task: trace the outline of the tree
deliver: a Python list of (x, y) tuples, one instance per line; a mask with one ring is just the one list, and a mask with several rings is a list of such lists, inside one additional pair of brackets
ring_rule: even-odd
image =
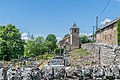
[(18, 56), (23, 55), (24, 51), (24, 44), (25, 44), (24, 40), (21, 39), (21, 32), (20, 34), (19, 29), (15, 28), (17, 27), (11, 24), (10, 24), (6, 26), (0, 26), (0, 47), (1, 45), (0, 49), (0, 53), (2, 56), (2, 58), (5, 58), (3, 59), (8, 61), (9, 60), (18, 58)]
[(55, 54), (60, 54), (60, 48), (55, 48), (55, 52), (54, 50)]
[(54, 51), (54, 49), (58, 46), (56, 45), (57, 41), (56, 36), (54, 34), (50, 34), (46, 37), (45, 41), (45, 45), (48, 47), (48, 51), (50, 51), (50, 52)]
[(80, 35), (80, 41), (82, 44), (92, 42), (89, 38), (88, 40), (88, 37), (86, 35), (82, 35), (81, 37)]
[(26, 43), (25, 47), (24, 56), (25, 57), (32, 57), (34, 55), (35, 51), (35, 44), (33, 40), (28, 40)]
[(27, 41), (25, 49), (24, 56), (29, 57), (37, 56), (38, 55), (43, 55), (46, 51), (47, 53), (47, 47), (45, 45), (45, 41), (43, 37), (39, 36), (38, 37), (33, 40), (34, 39), (31, 39)]
[(36, 53), (36, 55), (44, 54), (44, 47), (45, 49), (44, 44), (44, 38), (39, 36), (39, 38), (38, 36), (35, 40)]
[(120, 45), (120, 20), (118, 20), (117, 25), (117, 31), (118, 41), (118, 45)]
[(56, 41), (56, 36), (52, 34), (50, 34), (46, 37), (45, 41), (44, 38), (41, 36), (36, 37), (38, 38), (33, 39), (29, 39), (26, 44), (25, 49), (24, 56), (28, 57), (39, 56), (37, 55), (42, 55), (46, 52), (51, 51), (49, 50), (54, 51), (57, 46), (56, 44), (57, 40)]

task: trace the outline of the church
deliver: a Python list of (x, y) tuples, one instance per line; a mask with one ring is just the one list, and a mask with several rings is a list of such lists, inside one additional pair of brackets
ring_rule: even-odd
[(65, 48), (65, 49), (67, 52), (72, 50), (80, 48), (80, 42), (79, 33), (79, 29), (76, 24), (75, 21), (73, 25), (70, 29), (70, 31), (69, 36), (68, 36), (64, 38), (60, 41), (59, 42), (61, 48)]

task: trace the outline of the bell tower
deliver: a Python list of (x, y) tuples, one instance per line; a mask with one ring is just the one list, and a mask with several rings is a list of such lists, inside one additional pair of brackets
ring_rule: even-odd
[(79, 33), (79, 29), (76, 24), (75, 21), (74, 23), (70, 30), (70, 44), (71, 44), (73, 49), (78, 48), (80, 48), (80, 44)]

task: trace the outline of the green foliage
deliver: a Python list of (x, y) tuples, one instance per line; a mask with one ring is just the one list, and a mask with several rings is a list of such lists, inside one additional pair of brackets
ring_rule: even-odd
[(96, 33), (94, 33), (93, 36), (94, 37), (96, 38)]
[(44, 38), (39, 36), (39, 38), (38, 36), (35, 40), (35, 46), (36, 50), (34, 51), (36, 51), (35, 55), (37, 55), (44, 54), (45, 50), (44, 47), (45, 49), (44, 44)]
[(50, 51), (54, 52), (55, 48), (57, 48), (57, 43), (56, 45), (57, 40), (55, 35), (53, 34), (49, 34), (44, 41), (44, 38), (40, 36), (36, 38), (35, 39), (33, 35), (31, 35), (31, 37), (25, 44), (25, 41), (21, 39), (21, 34), (19, 30), (19, 29), (16, 28), (16, 26), (10, 24), (6, 26), (0, 26), (0, 60), (4, 59), (5, 60), (17, 59), (21, 56), (27, 57), (31, 57), (40, 55), (44, 55), (45, 53), (49, 51), (50, 53)]
[(6, 26), (0, 26), (0, 56), (1, 54), (0, 59), (3, 59), (4, 57), (4, 60), (9, 60), (18, 58), (19, 55), (23, 55), (24, 51), (24, 46), (25, 42), (21, 39), (21, 32), (20, 34), (19, 29), (15, 28), (17, 27), (11, 24), (10, 24)]
[(51, 54), (45, 53), (45, 54), (38, 56), (37, 55), (37, 60), (49, 60), (53, 58), (56, 54)]
[(55, 48), (55, 54), (60, 54), (60, 48)]
[(88, 38), (86, 35), (82, 35), (84, 36), (80, 36), (80, 41), (82, 44), (87, 43), (93, 42), (89, 39)]
[(56, 44), (57, 42), (56, 36), (54, 34), (50, 34), (46, 37), (45, 41), (45, 45), (49, 48), (48, 49), (49, 52), (53, 52), (54, 50), (57, 46)]
[(35, 55), (33, 54), (34, 52), (34, 47), (35, 45), (33, 40), (28, 40), (25, 46), (24, 58), (26, 55), (26, 57), (30, 56), (28, 57)]
[(117, 25), (117, 31), (118, 41), (118, 45), (120, 45), (120, 20), (118, 20)]
[(40, 36), (38, 37), (37, 38), (33, 40), (33, 39), (28, 40), (26, 44), (25, 49), (24, 56), (31, 57), (43, 54), (46, 52), (46, 48), (44, 44), (44, 38)]
[(39, 36), (37, 38), (28, 40), (26, 44), (25, 49), (24, 56), (29, 57), (37, 56), (40, 55), (44, 55), (45, 53), (51, 51), (49, 50), (53, 50), (54, 52), (54, 50), (57, 46), (56, 41), (57, 43), (56, 36), (52, 34), (49, 34), (45, 40), (44, 39), (43, 37)]

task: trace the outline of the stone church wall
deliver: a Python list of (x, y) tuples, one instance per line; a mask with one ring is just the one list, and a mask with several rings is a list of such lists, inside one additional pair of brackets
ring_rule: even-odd
[(90, 52), (96, 57), (96, 62), (99, 63), (99, 61), (102, 66), (105, 65), (118, 64), (120, 65), (120, 47), (115, 46), (111, 46), (100, 44), (90, 43), (86, 43), (88, 44), (83, 44), (81, 47), (88, 50)]

